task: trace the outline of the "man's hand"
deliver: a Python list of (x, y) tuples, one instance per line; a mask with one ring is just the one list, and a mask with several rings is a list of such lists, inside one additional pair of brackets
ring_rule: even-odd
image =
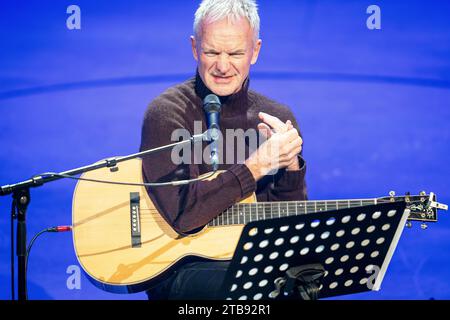
[[(286, 132), (294, 128), (291, 121), (289, 119), (285, 124), (279, 119), (266, 113), (260, 112), (258, 117), (264, 122), (257, 125), (259, 130), (260, 130), (267, 140), (276, 132)], [(290, 171), (291, 170), (300, 170), (299, 166), (298, 157), (295, 157), (290, 165), (288, 165), (286, 169)], [(301, 144), (300, 146), (300, 152), (301, 150)], [(302, 140), (301, 143), (302, 145)]]
[(299, 170), (298, 155), (301, 150), (303, 142), (297, 131), (293, 126), (289, 119), (285, 124), (279, 119), (265, 113), (260, 113), (259, 117), (263, 122), (258, 124), (258, 128), (267, 140), (247, 159), (245, 163), (252, 173), (256, 181), (260, 179), (271, 171), (283, 168), (290, 170)]

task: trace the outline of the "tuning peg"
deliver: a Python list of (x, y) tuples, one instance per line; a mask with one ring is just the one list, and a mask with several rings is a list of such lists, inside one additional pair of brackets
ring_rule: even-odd
[(409, 191), (405, 193), (405, 200), (406, 202), (410, 202), (410, 197), (411, 193)]
[(395, 202), (395, 191), (391, 191), (389, 192), (390, 198), (390, 202)]
[(423, 223), (421, 225), (421, 229), (425, 230), (426, 229), (428, 228), (427, 224)]
[(409, 221), (406, 222), (406, 227), (408, 228), (412, 228), (412, 223)]

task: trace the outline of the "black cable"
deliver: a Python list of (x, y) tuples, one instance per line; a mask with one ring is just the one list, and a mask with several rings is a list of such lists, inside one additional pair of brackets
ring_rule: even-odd
[[(34, 243), (39, 236), (44, 233), (49, 232), (62, 232), (57, 229), (61, 227), (51, 227), (43, 230), (42, 230), (35, 235), (30, 242), (27, 248), (26, 256), (25, 273), (25, 291), (26, 299), (28, 299), (27, 284), (27, 274), (29, 257), (31, 249)], [(68, 231), (70, 230), (66, 230), (64, 231)]]
[(119, 185), (136, 186), (153, 187), (168, 186), (172, 186), (188, 184), (192, 182), (201, 181), (213, 176), (217, 171), (213, 171), (208, 175), (204, 177), (200, 177), (192, 179), (176, 181), (157, 183), (137, 183), (119, 182), (103, 180), (91, 179), (82, 178), (58, 173), (50, 172), (41, 174), (34, 177), (33, 178), (40, 176), (56, 176), (75, 180), (88, 181), (90, 182), (101, 183)]
[[(29, 244), (27, 248), (26, 258), (25, 275), (25, 283), (27, 283), (27, 275), (28, 265), (29, 255), (32, 247), (36, 239), (42, 234), (46, 232), (49, 232), (49, 228), (47, 228), (37, 233), (32, 239)], [(27, 294), (27, 284), (26, 286), (26, 296)]]
[(42, 234), (49, 231), (47, 230), (49, 229), (44, 229), (35, 235), (30, 242), (27, 248), (26, 256), (25, 273), (25, 295), (27, 300), (28, 298), (28, 294), (27, 277), (28, 263), (30, 251), (31, 251), (31, 248), (36, 239)]

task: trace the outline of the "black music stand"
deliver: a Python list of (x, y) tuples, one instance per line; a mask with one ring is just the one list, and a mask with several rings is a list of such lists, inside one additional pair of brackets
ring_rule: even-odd
[(222, 286), (222, 298), (228, 300), (268, 300), (301, 299), (305, 300), (344, 295), (379, 289), (409, 215), (405, 201), (388, 203), (285, 217), (248, 223), (244, 228)]

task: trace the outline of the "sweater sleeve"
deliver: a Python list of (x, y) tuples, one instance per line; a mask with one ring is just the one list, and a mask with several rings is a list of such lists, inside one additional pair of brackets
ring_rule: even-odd
[[(179, 186), (147, 187), (149, 195), (158, 210), (169, 224), (178, 232), (184, 234), (201, 227), (205, 225), (233, 204), (253, 193), (256, 188), (256, 183), (249, 169), (243, 164), (237, 164), (212, 179), (194, 182), (186, 185)], [(171, 140), (173, 130), (187, 130), (185, 120), (175, 104), (165, 101), (160, 101), (151, 104), (146, 113), (142, 129), (141, 146), (141, 151), (176, 142)], [(172, 151), (164, 151), (159, 153), (150, 155), (143, 158), (143, 174), (146, 182), (162, 182), (197, 178), (199, 174), (199, 166), (194, 164), (193, 157), (182, 158), (191, 160), (178, 164), (174, 162)]]
[(278, 174), (272, 177), (272, 181), (269, 185), (267, 192), (267, 201), (296, 201), (307, 200), (307, 192), (305, 180), (306, 164), (304, 160), (300, 154), (298, 157), (299, 158), (300, 170), (292, 171), (288, 171), (284, 169), (280, 170)]

